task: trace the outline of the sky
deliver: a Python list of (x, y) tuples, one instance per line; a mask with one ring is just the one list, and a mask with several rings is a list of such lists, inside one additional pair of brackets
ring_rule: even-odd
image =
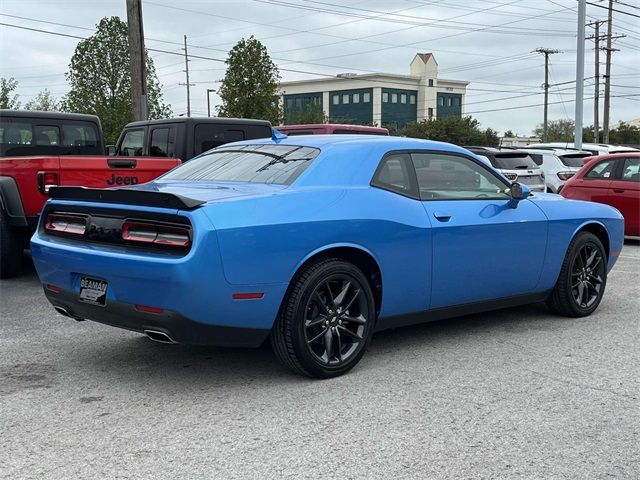
[[(189, 55), (204, 57), (190, 59), (191, 105), (192, 115), (207, 115), (207, 89), (217, 89), (224, 75), (226, 54), (237, 41), (252, 35), (265, 44), (284, 81), (316, 78), (345, 72), (362, 73), (378, 72), (408, 74), (410, 63), (416, 53), (433, 52), (439, 66), (439, 78), (469, 81), (465, 110), (481, 122), (482, 127), (529, 136), (543, 118), (544, 57), (534, 50), (540, 47), (557, 49), (561, 52), (550, 56), (549, 120), (574, 118), (575, 102), (577, 0), (256, 0), (142, 0), (146, 47), (155, 64), (165, 100), (176, 115), (185, 114), (187, 105), (182, 42), (186, 34)], [(23, 105), (46, 87), (59, 99), (69, 90), (64, 75), (79, 39), (0, 25), (0, 77), (13, 77), (20, 83), (17, 92)], [(83, 37), (90, 36), (101, 17), (117, 15), (126, 21), (126, 0), (0, 0), (1, 23)], [(640, 0), (615, 0), (612, 32), (626, 36), (613, 41), (611, 84), (611, 124), (640, 117)], [(594, 41), (586, 40), (584, 125), (593, 125), (594, 67)], [(587, 21), (607, 20), (606, 0), (588, 0)], [(212, 112), (220, 100), (214, 92), (210, 93)], [(604, 72), (605, 52), (600, 53), (601, 76)], [(593, 29), (587, 26), (586, 35), (593, 35)]]

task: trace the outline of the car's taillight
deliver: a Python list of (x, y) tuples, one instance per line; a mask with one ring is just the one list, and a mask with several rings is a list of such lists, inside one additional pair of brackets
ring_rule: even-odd
[(190, 246), (191, 240), (191, 233), (189, 228), (176, 225), (159, 224), (134, 221), (125, 221), (122, 227), (122, 239), (131, 242), (160, 245), (185, 248)]
[(557, 174), (558, 178), (564, 181), (568, 180), (570, 178), (575, 175), (575, 172), (558, 172)]
[(77, 235), (84, 235), (87, 227), (87, 217), (78, 215), (58, 214), (53, 213), (46, 216), (44, 225), (46, 231), (53, 232)]
[(511, 173), (504, 173), (504, 174), (508, 180), (513, 181), (517, 180), (518, 176), (517, 174)]
[(52, 186), (55, 186), (59, 185), (59, 176), (57, 172), (48, 172), (42, 171), (37, 173), (38, 190), (43, 194), (47, 194)]

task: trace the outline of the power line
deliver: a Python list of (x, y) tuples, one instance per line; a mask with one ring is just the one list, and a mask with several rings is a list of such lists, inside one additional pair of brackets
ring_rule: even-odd
[[(623, 14), (638, 18), (640, 18), (640, 15), (635, 14), (612, 8), (610, 9), (614, 12)], [(609, 8), (602, 5), (601, 5), (589, 2), (585, 2), (589, 5), (604, 9), (608, 9)]]

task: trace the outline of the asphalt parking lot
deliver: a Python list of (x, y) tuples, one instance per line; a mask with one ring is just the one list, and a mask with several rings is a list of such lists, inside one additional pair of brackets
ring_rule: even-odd
[(570, 478), (575, 479), (640, 478), (640, 243), (628, 241), (610, 277), (603, 303), (594, 315), (583, 320), (552, 317), (541, 304), (380, 333), (375, 336), (369, 352), (350, 375), (321, 382), (298, 377), (280, 368), (267, 346), (256, 351), (160, 345), (136, 334), (89, 322), (77, 323), (56, 313), (46, 301), (32, 267), (19, 278), (0, 282), (0, 477), (10, 479), (137, 478), (232, 479), (296, 478), (395, 479), (443, 478)]

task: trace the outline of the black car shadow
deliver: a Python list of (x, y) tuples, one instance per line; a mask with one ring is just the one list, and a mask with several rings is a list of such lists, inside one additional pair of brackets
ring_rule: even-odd
[[(213, 389), (217, 386), (250, 385), (257, 387), (278, 384), (302, 384), (313, 380), (291, 373), (280, 365), (271, 351), (268, 340), (258, 349), (240, 349), (179, 345), (168, 345), (154, 342), (141, 335), (124, 332), (114, 335), (111, 331), (101, 339), (97, 352), (95, 342), (66, 353), (67, 360), (89, 370), (97, 378), (107, 371), (123, 382), (143, 383), (153, 390), (165, 388), (184, 388), (188, 390), (196, 385)], [(365, 375), (403, 351), (410, 351), (425, 345), (436, 346), (477, 342), (474, 336), (480, 334), (484, 336), (498, 335), (506, 331), (515, 335), (533, 330), (553, 330), (567, 328), (562, 318), (551, 317), (543, 304), (530, 305), (379, 332), (374, 336), (369, 350), (361, 363), (349, 375)], [(424, 362), (438, 362), (436, 351), (424, 349)], [(91, 325), (99, 329), (112, 329), (106, 325)]]

